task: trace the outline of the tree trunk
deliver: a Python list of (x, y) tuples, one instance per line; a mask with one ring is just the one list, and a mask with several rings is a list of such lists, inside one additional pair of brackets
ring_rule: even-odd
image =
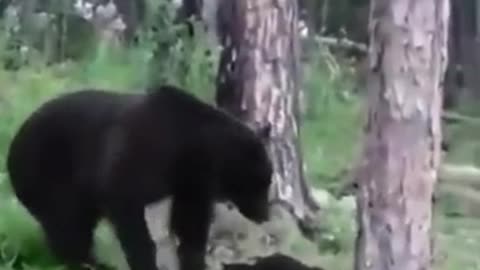
[(452, 38), (454, 42), (454, 60), (458, 67), (458, 79), (463, 80), (461, 87), (458, 87), (456, 95), (460, 97), (460, 101), (474, 98), (477, 99), (480, 97), (480, 78), (477, 73), (480, 65), (480, 45), (478, 41), (478, 31), (476, 21), (477, 14), (476, 10), (477, 0), (452, 1), (452, 18), (454, 25), (454, 30)]
[(311, 197), (305, 179), (302, 164), (302, 157), (299, 144), (299, 93), (298, 74), (299, 42), (297, 23), (297, 1), (285, 0), (223, 0), (219, 7), (218, 14), (220, 40), (224, 47), (221, 57), (217, 83), (217, 104), (249, 124), (270, 124), (272, 128), (271, 139), (268, 146), (270, 155), (274, 164), (274, 172), (272, 190), (272, 200), (284, 203), (295, 216), (301, 220), (307, 217), (310, 212), (318, 208)]
[(431, 268), (432, 254), (432, 197), (440, 161), (442, 93), (443, 82), (447, 61), (447, 35), (450, 6), (448, 0), (426, 0), (422, 1), (410, 0), (373, 0), (371, 4), (370, 39), (370, 107), (366, 129), (366, 142), (363, 161), (358, 172), (359, 191), (357, 195), (359, 231), (357, 238), (355, 269), (384, 270), (423, 270)]
[(0, 0), (0, 19), (3, 19), (4, 13), (6, 10), (10, 5), (13, 0)]
[(458, 6), (462, 3), (456, 1), (452, 1), (451, 6), (451, 13), (449, 25), (449, 33), (448, 48), (449, 60), (447, 66), (445, 81), (444, 97), (443, 99), (444, 109), (447, 110), (454, 108), (458, 105), (459, 98), (464, 87), (463, 78), (463, 72), (461, 66), (461, 53), (460, 47), (463, 31), (461, 30), (463, 25), (460, 11)]

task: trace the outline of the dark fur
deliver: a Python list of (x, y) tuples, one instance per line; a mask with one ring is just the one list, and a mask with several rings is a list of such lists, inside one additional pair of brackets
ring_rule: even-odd
[[(268, 214), (267, 196), (273, 170), (260, 136), (247, 127), (226, 114), (173, 87), (166, 86), (151, 90), (146, 95), (120, 94), (95, 90), (87, 90), (64, 95), (47, 102), (32, 114), (19, 129), (11, 144), (8, 156), (7, 167), (15, 193), (19, 199), (42, 226), (52, 250), (69, 264), (96, 263), (91, 252), (93, 230), (100, 217), (106, 216), (113, 224), (132, 270), (155, 270), (154, 245), (150, 238), (144, 219), (144, 205), (172, 195), (172, 204), (170, 229), (178, 237), (180, 244), (177, 251), (182, 270), (200, 270), (204, 268), (204, 259), (208, 230), (211, 219), (213, 201), (229, 200), (236, 204), (243, 215), (256, 222), (266, 221)], [(263, 129), (261, 134), (266, 137), (268, 129)]]
[(240, 263), (236, 264), (224, 264), (223, 269), (226, 270), (323, 270), (323, 268), (315, 267), (311, 267), (306, 265), (301, 262), (294, 259), (290, 257), (279, 253), (276, 253), (267, 257), (259, 258), (253, 265)]

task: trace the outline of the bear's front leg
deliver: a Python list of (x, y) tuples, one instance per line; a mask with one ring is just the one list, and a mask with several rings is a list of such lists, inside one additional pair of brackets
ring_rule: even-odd
[(115, 230), (120, 242), (128, 263), (131, 270), (157, 270), (155, 259), (155, 245), (149, 234), (147, 225), (144, 216), (144, 208), (140, 205), (127, 205), (128, 202), (121, 204), (116, 204), (109, 211), (109, 217), (114, 226)]
[(192, 198), (183, 201), (179, 198), (174, 198), (172, 203), (170, 225), (171, 231), (178, 237), (179, 245), (177, 248), (177, 254), (180, 268), (179, 270), (205, 270), (205, 262), (206, 248), (208, 237), (210, 222), (212, 214), (212, 207), (210, 201), (205, 198), (200, 198), (196, 198), (192, 200)]

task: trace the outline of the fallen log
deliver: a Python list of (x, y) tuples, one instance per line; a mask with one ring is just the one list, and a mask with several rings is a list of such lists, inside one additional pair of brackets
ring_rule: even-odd
[(472, 124), (480, 124), (480, 118), (478, 118), (470, 116), (463, 115), (459, 113), (451, 111), (444, 111), (442, 114), (442, 120), (446, 122), (447, 123), (453, 123), (464, 122)]
[[(437, 193), (436, 191), (438, 203), (447, 207), (449, 214), (462, 215), (472, 217), (480, 217), (480, 191), (469, 187), (451, 183), (443, 183), (438, 186)], [(450, 202), (447, 198), (451, 198)]]
[(327, 46), (336, 47), (342, 49), (353, 50), (357, 51), (361, 54), (367, 55), (368, 51), (368, 47), (366, 44), (355, 42), (346, 38), (338, 38), (323, 36), (316, 36), (315, 35), (314, 40), (319, 43)]
[(472, 165), (443, 164), (439, 170), (439, 180), (440, 184), (443, 183), (447, 183), (455, 185), (466, 185), (480, 190), (480, 168)]

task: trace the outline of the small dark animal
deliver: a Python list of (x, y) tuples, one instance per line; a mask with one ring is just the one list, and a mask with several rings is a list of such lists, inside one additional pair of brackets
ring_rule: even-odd
[(223, 267), (224, 270), (324, 270), (323, 268), (317, 267), (310, 267), (295, 259), (285, 255), (278, 253), (266, 257), (259, 258), (254, 265), (238, 263), (240, 264), (224, 264)]
[(244, 216), (259, 223), (268, 219), (268, 192), (271, 181), (272, 167), (263, 144), (269, 133), (269, 126), (255, 132), (225, 113), (196, 99), (180, 89), (170, 86), (164, 86), (149, 90), (148, 94), (122, 94), (98, 90), (85, 90), (63, 95), (47, 102), (39, 108), (24, 122), (11, 142), (6, 165), (14, 191), (17, 197), (42, 226), (51, 250), (69, 265), (97, 264), (92, 254), (93, 231), (100, 217), (107, 217), (113, 226), (132, 270), (156, 270), (154, 247), (145, 222), (144, 209), (146, 205), (171, 195), (172, 201), (169, 229), (177, 236), (180, 243), (177, 249), (181, 270), (204, 270), (204, 260), (208, 230), (211, 221), (214, 201), (232, 201)]

